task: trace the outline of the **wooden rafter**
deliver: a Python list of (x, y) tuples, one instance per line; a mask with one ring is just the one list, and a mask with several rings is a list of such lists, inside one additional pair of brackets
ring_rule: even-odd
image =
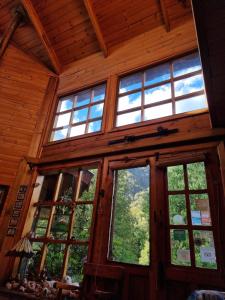
[(4, 32), (1, 39), (0, 44), (0, 58), (3, 56), (8, 45), (13, 34), (22, 21), (24, 16), (23, 17), (23, 13), (18, 9), (19, 10), (16, 10), (13, 18), (7, 29)]
[(169, 19), (167, 11), (164, 0), (158, 0), (159, 7), (161, 12), (162, 18), (166, 31), (169, 32), (170, 30), (170, 26)]
[(34, 27), (40, 39), (48, 54), (50, 60), (53, 66), (56, 73), (59, 74), (61, 69), (61, 66), (57, 56), (54, 49), (51, 44), (44, 28), (37, 13), (30, 0), (21, 0), (21, 2), (28, 15), (28, 16)]
[(91, 22), (97, 38), (101, 49), (103, 51), (105, 58), (108, 54), (108, 50), (101, 31), (97, 18), (92, 5), (91, 0), (84, 0), (84, 3), (89, 16)]

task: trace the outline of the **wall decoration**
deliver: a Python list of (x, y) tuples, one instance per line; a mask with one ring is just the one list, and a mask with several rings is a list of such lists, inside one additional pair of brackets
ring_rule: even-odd
[(183, 262), (189, 262), (190, 260), (190, 250), (184, 249), (178, 249), (177, 252), (177, 260)]
[(9, 188), (9, 186), (5, 185), (0, 185), (0, 215), (2, 211), (4, 206), (5, 200), (6, 199)]
[(215, 249), (214, 247), (201, 247), (200, 249), (200, 253), (201, 261), (203, 262), (214, 263), (216, 262)]
[(8, 227), (7, 234), (9, 236), (14, 236), (16, 232), (16, 227)]
[(178, 241), (182, 241), (186, 240), (186, 234), (185, 230), (181, 229), (174, 229), (173, 234), (173, 236), (174, 240)]

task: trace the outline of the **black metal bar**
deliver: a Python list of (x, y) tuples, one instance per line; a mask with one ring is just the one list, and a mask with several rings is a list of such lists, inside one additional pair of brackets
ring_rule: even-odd
[(177, 128), (173, 129), (169, 129), (161, 127), (158, 127), (156, 132), (150, 133), (145, 134), (136, 136), (135, 135), (125, 136), (123, 136), (125, 137), (120, 139), (114, 140), (112, 140), (108, 142), (108, 145), (113, 145), (121, 143), (129, 143), (134, 142), (138, 140), (148, 138), (160, 136), (166, 136), (171, 134), (176, 133), (179, 131)]

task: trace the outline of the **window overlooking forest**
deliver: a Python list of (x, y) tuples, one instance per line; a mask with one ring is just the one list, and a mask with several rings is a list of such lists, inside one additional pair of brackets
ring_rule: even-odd
[(116, 122), (116, 127), (155, 119), (200, 109), (207, 108), (207, 102), (204, 88), (204, 84), (200, 59), (198, 53), (193, 53), (157, 66), (120, 78)]
[(114, 208), (113, 213), (113, 220), (111, 228), (111, 245), (109, 251), (109, 258), (114, 261), (133, 264), (145, 265), (149, 265), (149, 187), (150, 173), (149, 166), (141, 167), (125, 169), (122, 169), (114, 171), (113, 204)]
[(34, 277), (42, 271), (46, 272), (49, 279), (61, 280), (65, 275), (69, 275), (73, 282), (80, 282), (83, 276), (82, 273), (83, 264), (87, 259), (90, 240), (93, 212), (93, 207), (95, 202), (96, 186), (98, 170), (96, 167), (86, 167), (84, 168), (72, 168), (64, 169), (59, 172), (52, 172), (42, 177), (42, 184), (39, 195), (39, 201), (35, 204), (36, 211), (31, 231), (31, 240), (33, 249), (35, 254), (29, 261), (27, 268), (28, 275)]
[(59, 100), (52, 131), (50, 141), (55, 141), (78, 136), (90, 133), (101, 131), (102, 125), (102, 120), (104, 105), (106, 84), (102, 84), (86, 90), (73, 94), (59, 98)]
[(170, 239), (171, 257), (171, 262), (173, 265), (188, 266), (192, 266), (201, 268), (216, 269), (217, 267), (214, 239), (209, 200), (209, 196), (206, 178), (205, 162), (197, 162), (195, 163), (185, 164), (167, 167), (168, 196), (169, 216)]

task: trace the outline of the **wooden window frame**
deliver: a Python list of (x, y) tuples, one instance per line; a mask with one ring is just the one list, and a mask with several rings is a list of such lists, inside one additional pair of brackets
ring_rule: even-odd
[[(149, 66), (126, 74), (122, 74), (118, 79), (117, 89), (114, 118), (113, 129), (111, 130), (115, 131), (133, 127), (141, 126), (153, 123), (159, 123), (163, 120), (171, 119), (176, 116), (180, 117), (187, 112), (177, 113), (175, 111), (175, 106), (176, 102), (205, 94), (205, 89), (190, 93), (180, 96), (175, 97), (174, 82), (188, 78), (198, 75), (203, 75), (203, 71), (202, 69), (185, 74), (173, 78), (173, 62), (180, 58), (199, 52), (193, 51), (188, 53), (185, 53), (177, 57), (174, 57), (168, 60), (164, 60), (158, 64)], [(170, 79), (145, 86), (144, 87), (145, 71), (161, 65), (169, 63), (170, 75)], [(171, 94), (171, 98), (163, 100), (149, 104), (144, 104), (144, 96), (145, 90), (151, 89), (157, 87), (167, 84), (170, 83)], [(144, 110), (148, 108), (164, 105), (164, 104), (172, 103), (172, 115), (146, 120), (144, 120)], [(138, 73), (142, 73), (141, 87), (127, 92), (121, 93), (119, 92), (120, 80), (124, 78)], [(118, 105), (120, 97), (127, 96), (138, 92), (142, 93), (141, 94), (141, 105), (136, 107), (120, 111), (118, 111)], [(141, 111), (141, 121), (124, 125), (118, 126), (116, 125), (118, 116), (128, 113), (134, 112), (137, 111)], [(209, 108), (204, 108), (200, 109), (196, 109), (188, 112), (194, 113), (205, 112)]]

